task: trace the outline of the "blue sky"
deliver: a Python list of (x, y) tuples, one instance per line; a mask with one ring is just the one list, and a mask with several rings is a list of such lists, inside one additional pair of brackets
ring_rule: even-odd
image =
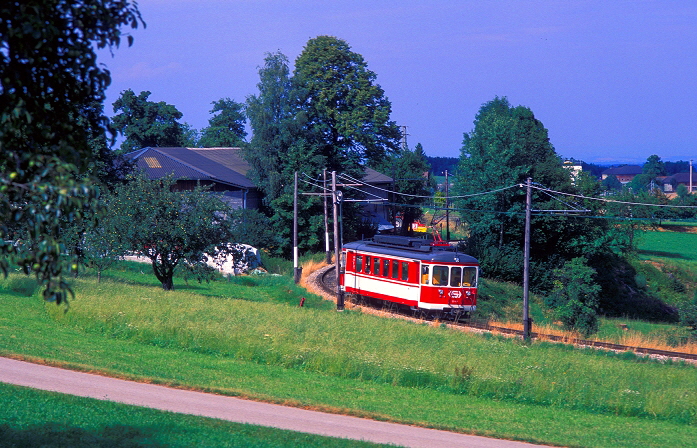
[(680, 0), (490, 0), (434, 1), (384, 0), (360, 1), (193, 0), (140, 0), (138, 4), (148, 27), (131, 33), (136, 39), (133, 47), (121, 46), (112, 57), (106, 52), (99, 56), (112, 73), (113, 82), (108, 91), (107, 112), (123, 90), (151, 91), (150, 99), (174, 104), (184, 115), (183, 119), (197, 129), (207, 126), (211, 102), (227, 96), (242, 103), (248, 95), (256, 93), (259, 69), (267, 52), (281, 51), (293, 62), (311, 37), (330, 35), (346, 40), (354, 51), (362, 55), (393, 105), (392, 119), (407, 129), (409, 146), (421, 143), (429, 156), (459, 157), (463, 134), (472, 130), (474, 118), (481, 105), (497, 96), (506, 96), (512, 104), (528, 106), (549, 131), (550, 140), (560, 155), (597, 163), (640, 163), (653, 153), (668, 161), (697, 159), (697, 2)]

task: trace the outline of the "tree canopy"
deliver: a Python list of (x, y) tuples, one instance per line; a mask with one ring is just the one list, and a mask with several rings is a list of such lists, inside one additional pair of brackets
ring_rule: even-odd
[(95, 49), (119, 47), (123, 36), (132, 44), (132, 37), (122, 32), (122, 28), (135, 28), (143, 23), (135, 2), (124, 0), (92, 0), (88, 2), (65, 0), (37, 0), (30, 2), (3, 2), (0, 6), (0, 138), (0, 270), (6, 274), (10, 263), (17, 263), (26, 274), (33, 273), (45, 287), (44, 298), (61, 302), (69, 288), (63, 279), (64, 268), (60, 258), (65, 248), (60, 236), (61, 219), (80, 220), (85, 210), (95, 209), (97, 192), (83, 175), (89, 171), (93, 153), (88, 140), (88, 129), (106, 131), (108, 121), (101, 109), (91, 105), (103, 103), (106, 89), (111, 80), (108, 70), (97, 62)]
[(112, 127), (127, 137), (121, 145), (121, 151), (128, 152), (146, 147), (162, 147), (185, 146), (186, 141), (185, 126), (177, 121), (184, 115), (174, 106), (163, 101), (155, 102), (147, 100), (152, 92), (142, 91), (138, 96), (129, 88), (113, 103), (113, 110), (116, 114), (112, 119)]
[[(468, 250), (479, 259), (488, 275), (498, 279), (520, 281), (522, 273), (521, 267), (524, 236), (525, 191), (521, 187), (529, 177), (537, 184), (560, 192), (579, 192), (571, 183), (571, 176), (563, 166), (548, 138), (547, 130), (528, 108), (523, 106), (512, 107), (506, 98), (496, 98), (482, 106), (475, 119), (473, 131), (465, 134), (455, 188), (458, 196), (489, 191), (493, 193), (460, 199), (457, 205), (462, 209), (463, 220), (469, 225)], [(612, 249), (619, 244), (606, 221), (594, 221), (542, 213), (533, 218), (531, 252), (533, 285), (542, 290), (551, 288), (551, 270), (562, 266), (563, 262), (583, 255), (590, 258)], [(559, 209), (563, 204), (536, 190), (533, 195), (534, 208), (544, 210)], [(588, 209), (597, 209), (599, 204), (590, 202), (578, 204)]]
[(377, 163), (386, 155), (397, 150), (401, 135), (398, 126), (390, 118), (391, 104), (384, 94), (383, 89), (375, 82), (377, 75), (369, 70), (362, 56), (352, 51), (346, 41), (330, 36), (320, 36), (310, 40), (296, 60), (293, 81), (298, 88), (301, 108), (307, 116), (308, 141), (320, 145), (322, 153), (327, 159), (327, 169), (345, 170), (348, 165), (362, 163)]
[[(271, 53), (266, 55), (264, 66), (259, 69), (258, 95), (249, 95), (246, 102), (246, 110), (253, 133), (251, 142), (245, 153), (245, 157), (251, 166), (250, 176), (255, 183), (265, 193), (265, 202), (267, 206), (283, 193), (291, 193), (293, 173), (296, 169), (307, 169), (311, 171), (324, 166), (324, 159), (309, 147), (303, 135), (304, 115), (299, 111), (294, 89), (291, 79), (287, 56), (280, 53)], [(298, 160), (296, 155), (308, 160), (312, 167), (307, 167)], [(294, 148), (303, 148), (299, 152)]]
[[(398, 149), (400, 136), (399, 128), (390, 120), (391, 106), (380, 86), (375, 83), (376, 75), (368, 69), (362, 56), (352, 51), (346, 41), (328, 36), (321, 36), (310, 40), (296, 61), (292, 77), (287, 57), (280, 53), (267, 54), (264, 66), (259, 69), (258, 94), (247, 97), (246, 110), (253, 132), (252, 140), (246, 151), (246, 157), (252, 168), (249, 175), (265, 194), (265, 205), (275, 228), (283, 240), (282, 246), (287, 250), (290, 239), (286, 234), (291, 220), (293, 177), (295, 171), (317, 177), (324, 168), (362, 177), (365, 165), (376, 165)], [(311, 216), (321, 216), (321, 201), (304, 197), (301, 215), (307, 215), (309, 221), (301, 227), (301, 241), (309, 248), (319, 243), (323, 227), (322, 219), (310, 219)], [(342, 210), (346, 222), (361, 222), (356, 214), (359, 208), (347, 204)]]
[(201, 147), (235, 147), (244, 145), (247, 134), (245, 127), (246, 121), (244, 109), (244, 104), (236, 102), (228, 98), (224, 98), (217, 101), (212, 102), (213, 106), (210, 112), (213, 116), (209, 120), (209, 126), (203, 129), (198, 144)]

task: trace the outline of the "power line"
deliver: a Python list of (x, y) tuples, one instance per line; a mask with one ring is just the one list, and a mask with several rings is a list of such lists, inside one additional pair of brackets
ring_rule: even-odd
[[(697, 209), (697, 206), (665, 204), (657, 204), (617, 200), (594, 197), (554, 190), (534, 182), (530, 187), (545, 194), (568, 207), (568, 210), (533, 210), (534, 214), (557, 212), (571, 216), (572, 214), (591, 211), (582, 209), (578, 204), (571, 204), (553, 196), (555, 194), (584, 200), (591, 200), (610, 203), (648, 207), (693, 209)], [(427, 199), (433, 201), (445, 199), (440, 197), (408, 194), (375, 186), (346, 174), (339, 174), (339, 177), (354, 184), (359, 184), (372, 189), (404, 197)], [(441, 210), (466, 211), (472, 212), (479, 211), (485, 213), (508, 214), (517, 214), (519, 212), (469, 209), (459, 208), (448, 208), (432, 206), (425, 204), (418, 205), (387, 202), (381, 198), (380, 199), (386, 205), (394, 205), (402, 207), (423, 207)], [(525, 188), (525, 184), (516, 184), (499, 188), (465, 195), (449, 196), (448, 199), (462, 199), (497, 193), (516, 188)], [(343, 185), (369, 197), (380, 198), (375, 194), (364, 190), (353, 185)], [(330, 191), (318, 184), (302, 179), (303, 182), (325, 191)], [(303, 173), (305, 177), (315, 182), (315, 178)], [(362, 202), (376, 202), (378, 199), (367, 199)], [(612, 219), (619, 219), (616, 217), (606, 217)]]
[[(342, 174), (339, 177), (343, 177), (352, 182), (359, 183), (372, 188), (385, 192), (408, 197), (431, 199), (435, 199), (435, 196), (414, 195), (395, 191), (382, 188), (372, 185), (360, 180), (354, 178), (348, 175)], [(449, 199), (457, 199), (473, 197), (482, 195), (491, 194), (510, 189), (519, 187), (519, 184), (513, 185), (493, 190), (476, 193), (466, 195), (450, 196)]]
[[(534, 184), (532, 188), (545, 192), (558, 194), (582, 199), (594, 200), (603, 202), (642, 206), (655, 207), (682, 208), (697, 209), (697, 206), (674, 205), (670, 204), (658, 204), (644, 203), (625, 201), (614, 200), (605, 198), (601, 198), (591, 197), (576, 194), (557, 191), (542, 187), (543, 186), (537, 186), (540, 184)], [(520, 187), (523, 187), (523, 184), (519, 184)]]

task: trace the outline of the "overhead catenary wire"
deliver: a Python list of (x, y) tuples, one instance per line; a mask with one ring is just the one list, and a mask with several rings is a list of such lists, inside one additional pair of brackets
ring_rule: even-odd
[[(563, 195), (582, 199), (593, 200), (610, 203), (615, 203), (629, 205), (670, 208), (678, 208), (697, 209), (697, 206), (676, 205), (670, 204), (659, 204), (645, 203), (626, 201), (622, 201), (604, 198), (591, 197), (587, 196), (553, 190), (538, 185), (532, 185), (532, 188), (545, 192)], [(523, 183), (518, 186), (524, 187)]]
[[(377, 190), (402, 196), (409, 197), (431, 199), (436, 199), (436, 196), (415, 195), (406, 193), (403, 193), (378, 187), (344, 174), (340, 174), (339, 176), (348, 180), (348, 181), (361, 184)], [(517, 184), (493, 190), (481, 192), (465, 195), (449, 196), (448, 200), (449, 199), (456, 199), (472, 197), (483, 195), (496, 193), (502, 191), (518, 187), (520, 185)]]
[[(374, 196), (377, 199), (343, 199), (343, 201), (348, 202), (384, 202), (388, 199), (382, 198), (375, 194), (361, 190), (351, 186), (345, 186), (351, 188), (360, 192), (366, 195)], [(299, 179), (304, 183), (318, 188), (324, 191), (319, 193), (300, 193), (303, 195), (331, 195), (331, 190), (322, 186), (303, 179)], [(311, 179), (307, 174), (303, 173), (306, 176)]]
[[(618, 200), (588, 196), (554, 190), (537, 183), (532, 183), (532, 188), (567, 206), (569, 210), (532, 210), (534, 214), (547, 213), (559, 213), (570, 216), (574, 216), (578, 213), (587, 213), (591, 211), (580, 209), (578, 204), (573, 205), (554, 196), (559, 195), (576, 198), (582, 200), (591, 200), (603, 202), (647, 207), (697, 209), (697, 206), (647, 203)], [(347, 201), (362, 202), (381, 202), (386, 205), (394, 205), (404, 207), (426, 207), (441, 210), (447, 210), (516, 215), (522, 212), (512, 211), (506, 211), (471, 209), (452, 207), (447, 208), (422, 204), (408, 204), (389, 202), (375, 194), (364, 190), (353, 185), (343, 185), (344, 187), (377, 199), (347, 199)], [(434, 201), (445, 199), (437, 196), (416, 195), (400, 192), (375, 186), (346, 174), (339, 174), (338, 177), (346, 181), (380, 191), (393, 194), (397, 196), (426, 199)], [(448, 199), (463, 199), (496, 193), (517, 188), (525, 188), (525, 184), (515, 184), (499, 188), (465, 195), (449, 196)], [(313, 194), (327, 194), (330, 190), (317, 183), (316, 179), (306, 174), (302, 173), (308, 180), (302, 179), (303, 182), (325, 192)], [(587, 218), (617, 219), (633, 219), (644, 220), (647, 218), (631, 218), (612, 216), (592, 216), (586, 215)]]

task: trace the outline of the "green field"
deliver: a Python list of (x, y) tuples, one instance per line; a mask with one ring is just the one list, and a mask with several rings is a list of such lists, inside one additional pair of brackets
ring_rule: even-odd
[[(557, 445), (588, 446), (673, 446), (693, 444), (697, 419), (697, 369), (692, 365), (652, 362), (640, 357), (585, 350), (544, 343), (525, 344), (500, 337), (463, 333), (444, 327), (379, 318), (355, 312), (335, 313), (332, 305), (297, 288), (288, 277), (250, 276), (204, 284), (177, 284), (174, 292), (161, 291), (153, 277), (139, 266), (129, 265), (126, 270), (113, 271), (101, 284), (87, 275), (75, 283), (77, 295), (67, 313), (51, 304), (42, 303), (29, 279), (15, 275), (4, 281), (0, 305), (0, 354), (17, 354), (79, 369), (100, 371), (117, 376), (368, 417), (470, 433)], [(305, 308), (296, 306), (301, 296), (307, 297)]]
[(697, 261), (697, 233), (683, 232), (671, 232), (649, 231), (642, 234), (639, 241), (639, 253), (644, 256), (659, 257), (677, 260)]

